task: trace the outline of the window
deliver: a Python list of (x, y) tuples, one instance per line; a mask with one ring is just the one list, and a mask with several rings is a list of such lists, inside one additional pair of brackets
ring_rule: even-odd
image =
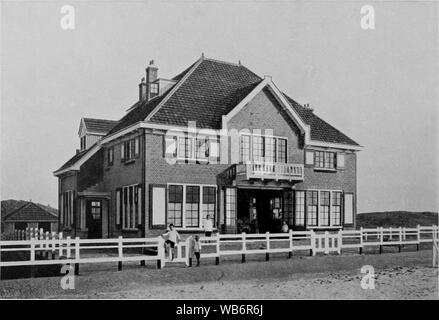
[(122, 162), (126, 162), (134, 159), (139, 157), (139, 138), (135, 138), (123, 142), (121, 146), (121, 160)]
[(196, 158), (199, 159), (204, 159), (208, 158), (209, 154), (208, 142), (209, 141), (204, 138), (197, 138), (196, 141)]
[(278, 149), (277, 162), (282, 163), (286, 163), (287, 161), (287, 140), (285, 139), (279, 138), (277, 139), (278, 143)]
[(122, 229), (135, 229), (140, 223), (141, 225), (142, 215), (141, 205), (142, 199), (142, 189), (140, 185), (132, 185), (130, 186), (126, 186), (121, 188), (121, 192), (119, 193), (122, 198), (120, 202), (121, 204), (121, 210), (122, 220)]
[(304, 226), (305, 224), (305, 192), (303, 191), (296, 191), (295, 194), (295, 225), (298, 226)]
[(167, 224), (171, 223), (180, 228), (197, 228), (201, 227), (201, 220), (204, 219), (209, 214), (214, 223), (216, 214), (216, 186), (191, 185), (168, 185), (168, 215)]
[(174, 224), (175, 227), (183, 227), (183, 185), (170, 185), (168, 191), (168, 205), (167, 224)]
[(236, 189), (234, 188), (226, 188), (226, 210), (225, 215), (226, 225), (229, 226), (235, 226), (236, 222)]
[(251, 136), (247, 135), (243, 135), (241, 136), (240, 151), (240, 158), (242, 163), (245, 163), (251, 160), (250, 153), (250, 144)]
[(74, 191), (70, 190), (71, 191), (66, 191), (62, 193), (61, 200), (61, 211), (62, 209), (61, 216), (61, 222), (64, 226), (65, 227), (70, 227), (73, 225), (74, 217)]
[(263, 161), (264, 153), (264, 137), (262, 136), (253, 136), (253, 161), (257, 162), (261, 162)]
[(270, 199), (270, 203), (272, 218), (274, 220), (282, 219), (283, 215), (282, 214), (282, 202), (280, 197), (277, 197)]
[(154, 83), (152, 84), (151, 85), (151, 94), (158, 94), (159, 92), (159, 85), (155, 83)]
[(351, 193), (346, 193), (344, 197), (344, 223), (345, 225), (349, 224), (353, 224), (354, 220), (354, 203), (353, 194)]
[(331, 225), (333, 225), (337, 226), (341, 225), (341, 192), (332, 192), (332, 204), (331, 221)]
[(202, 207), (202, 212), (203, 212), (202, 216), (203, 220), (206, 219), (206, 216), (209, 215), (214, 225), (215, 225), (216, 202), (216, 188), (214, 187), (203, 187), (202, 194), (203, 192)]
[(108, 166), (109, 166), (113, 165), (114, 161), (114, 147), (109, 147), (111, 148), (108, 148), (107, 152)]
[(97, 220), (101, 219), (101, 202), (99, 201), (92, 201), (91, 204), (91, 213), (93, 220)]
[(80, 138), (80, 147), (81, 151), (86, 149), (86, 137), (84, 134), (84, 136)]
[(265, 162), (268, 163), (275, 163), (276, 161), (276, 139), (271, 137), (266, 137), (265, 140)]
[(185, 137), (180, 137), (179, 140), (179, 150), (178, 154), (180, 158), (186, 159), (190, 159), (193, 158), (192, 151), (192, 145), (193, 139)]
[(200, 188), (197, 186), (187, 186), (186, 189), (186, 198), (185, 217), (186, 227), (198, 227), (199, 225), (199, 214), (200, 192)]
[(284, 204), (283, 220), (286, 221), (289, 226), (293, 226), (294, 224), (294, 219), (293, 210), (294, 212), (293, 203), (293, 198), (294, 194), (293, 191), (285, 191), (284, 194), (283, 200)]
[(320, 199), (319, 220), (319, 225), (323, 226), (327, 226), (329, 225), (329, 221), (330, 201), (330, 192), (328, 191), (321, 191), (320, 194)]
[(327, 169), (334, 169), (335, 167), (335, 160), (334, 162), (335, 157), (335, 153), (333, 152), (315, 151), (315, 166), (316, 168)]
[(287, 139), (283, 138), (275, 137), (271, 136), (251, 135), (246, 134), (240, 136), (240, 159), (241, 163), (245, 163), (249, 161), (259, 162), (274, 163), (287, 163)]
[(317, 224), (317, 220), (318, 200), (318, 191), (307, 191), (306, 199), (307, 205), (307, 225), (312, 226), (316, 226)]

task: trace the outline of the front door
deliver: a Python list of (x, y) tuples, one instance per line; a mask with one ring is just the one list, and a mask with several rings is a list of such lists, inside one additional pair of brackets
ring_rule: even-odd
[(102, 201), (98, 200), (87, 200), (86, 207), (86, 223), (88, 230), (88, 238), (102, 238)]

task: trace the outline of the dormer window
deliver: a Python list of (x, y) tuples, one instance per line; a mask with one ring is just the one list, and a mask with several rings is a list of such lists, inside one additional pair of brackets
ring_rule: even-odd
[(152, 85), (151, 83), (151, 94), (155, 94), (154, 95), (159, 93), (159, 85), (157, 83), (153, 83)]
[(80, 140), (80, 150), (82, 151), (86, 149), (86, 137), (85, 135), (81, 137)]

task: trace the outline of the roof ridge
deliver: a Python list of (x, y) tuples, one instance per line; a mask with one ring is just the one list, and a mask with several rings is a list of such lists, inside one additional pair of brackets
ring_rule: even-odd
[(26, 202), (23, 205), (13, 210), (9, 213), (5, 215), (3, 219), (5, 219), (13, 214), (27, 206), (33, 202), (23, 200)]
[(158, 104), (146, 117), (143, 121), (149, 121), (164, 104), (181, 86), (189, 77), (199, 66), (203, 60), (205, 60), (204, 56), (203, 56), (197, 60), (192, 66), (176, 84), (172, 87)]
[(99, 118), (81, 117), (85, 120), (101, 120), (105, 121), (118, 122), (118, 120), (107, 119)]
[(203, 57), (205, 58), (201, 58), (206, 61), (210, 61), (220, 63), (232, 65), (240, 67), (244, 67), (243, 65), (239, 63), (235, 63), (227, 61), (217, 59), (209, 58)]

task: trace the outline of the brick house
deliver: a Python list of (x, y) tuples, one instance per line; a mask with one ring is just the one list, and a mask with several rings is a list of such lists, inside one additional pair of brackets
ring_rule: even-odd
[(38, 228), (48, 232), (57, 231), (58, 227), (58, 216), (55, 209), (47, 207), (31, 202), (25, 202), (25, 203), (9, 212), (2, 212), (1, 222), (2, 224), (2, 233), (6, 234), (10, 234), (17, 230), (26, 230), (26, 228)]
[(181, 233), (201, 232), (205, 215), (213, 217), (216, 228), (222, 233), (279, 231), (284, 220), (293, 230), (355, 228), (356, 202), (356, 153), (361, 149), (360, 145), (320, 118), (307, 105), (302, 106), (280, 91), (269, 76), (260, 77), (242, 65), (208, 59), (203, 56), (183, 72), (170, 79), (158, 78), (158, 69), (152, 61), (146, 69), (146, 76), (139, 85), (139, 99), (119, 121), (82, 118), (79, 134), (81, 149), (54, 173), (59, 182), (59, 225), (63, 231), (83, 238), (124, 236), (129, 237), (153, 236), (163, 232), (169, 223), (173, 223)]

